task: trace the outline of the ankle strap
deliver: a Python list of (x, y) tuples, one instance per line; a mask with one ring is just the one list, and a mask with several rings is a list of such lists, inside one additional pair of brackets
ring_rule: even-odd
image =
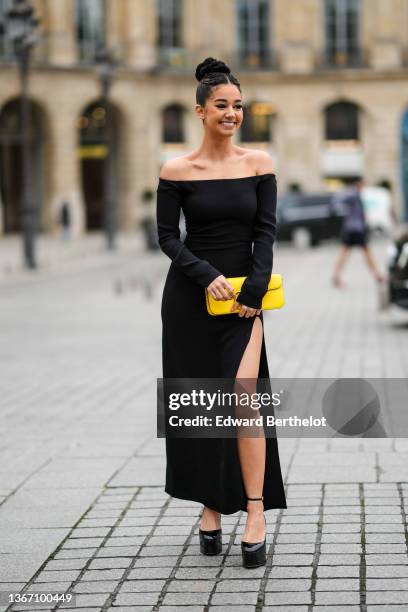
[(254, 498), (246, 497), (247, 501), (263, 501), (264, 497), (262, 496), (263, 497)]

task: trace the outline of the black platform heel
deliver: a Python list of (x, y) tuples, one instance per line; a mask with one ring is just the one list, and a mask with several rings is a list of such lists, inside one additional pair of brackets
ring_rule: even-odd
[[(266, 564), (266, 532), (265, 534), (265, 538), (263, 541), (255, 543), (251, 543), (243, 541), (241, 543), (242, 560), (244, 568), (256, 568), (262, 566)], [(247, 501), (263, 501), (263, 496), (258, 498), (247, 498)], [(266, 520), (264, 516), (265, 524), (266, 528)]]
[(222, 529), (218, 529), (209, 531), (199, 529), (200, 549), (201, 553), (205, 555), (216, 555), (222, 552)]

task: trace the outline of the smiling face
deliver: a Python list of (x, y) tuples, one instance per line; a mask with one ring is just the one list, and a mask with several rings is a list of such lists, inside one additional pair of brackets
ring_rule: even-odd
[(236, 85), (230, 84), (222, 84), (212, 88), (211, 95), (207, 99), (204, 107), (197, 104), (195, 108), (197, 115), (203, 120), (205, 128), (220, 135), (233, 135), (241, 125), (243, 118), (242, 99), (241, 94)]

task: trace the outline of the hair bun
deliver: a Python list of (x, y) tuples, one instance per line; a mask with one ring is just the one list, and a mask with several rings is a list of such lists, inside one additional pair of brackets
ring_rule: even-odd
[(221, 73), (230, 74), (231, 70), (224, 62), (211, 57), (207, 57), (204, 61), (198, 64), (195, 72), (195, 76), (198, 81), (200, 81), (209, 74), (214, 73)]

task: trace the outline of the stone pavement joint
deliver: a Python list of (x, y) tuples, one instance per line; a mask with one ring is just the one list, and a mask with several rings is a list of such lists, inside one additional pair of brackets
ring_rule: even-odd
[(359, 585), (360, 597), (360, 605), (362, 610), (366, 610), (366, 586), (367, 588), (366, 579), (366, 519), (364, 490), (364, 486), (361, 482), (359, 485), (359, 495), (361, 512), (360, 516), (361, 524), (360, 531), (361, 539), (361, 543), (360, 566), (359, 571), (360, 575), (359, 577), (360, 581)]
[[(397, 483), (397, 487), (399, 498), (400, 506), (400, 510), (402, 518), (407, 554), (408, 554), (408, 530), (407, 513), (405, 509), (404, 498), (404, 492), (401, 483)], [(408, 499), (408, 490), (405, 491), (405, 495)]]
[(276, 521), (275, 528), (272, 541), (270, 546), (268, 550), (267, 559), (264, 575), (262, 577), (259, 588), (258, 598), (256, 606), (256, 612), (258, 612), (262, 610), (265, 604), (265, 598), (267, 585), (270, 578), (271, 571), (273, 567), (274, 554), (276, 546), (282, 523), (283, 514), (284, 510), (283, 509), (278, 512), (278, 515)]
[(321, 488), (321, 497), (319, 505), (316, 537), (315, 544), (315, 550), (313, 558), (312, 566), (311, 587), (311, 606), (313, 606), (315, 602), (315, 596), (317, 577), (317, 571), (321, 552), (322, 540), (322, 534), (324, 517), (323, 510), (324, 512), (325, 489), (324, 483)]

